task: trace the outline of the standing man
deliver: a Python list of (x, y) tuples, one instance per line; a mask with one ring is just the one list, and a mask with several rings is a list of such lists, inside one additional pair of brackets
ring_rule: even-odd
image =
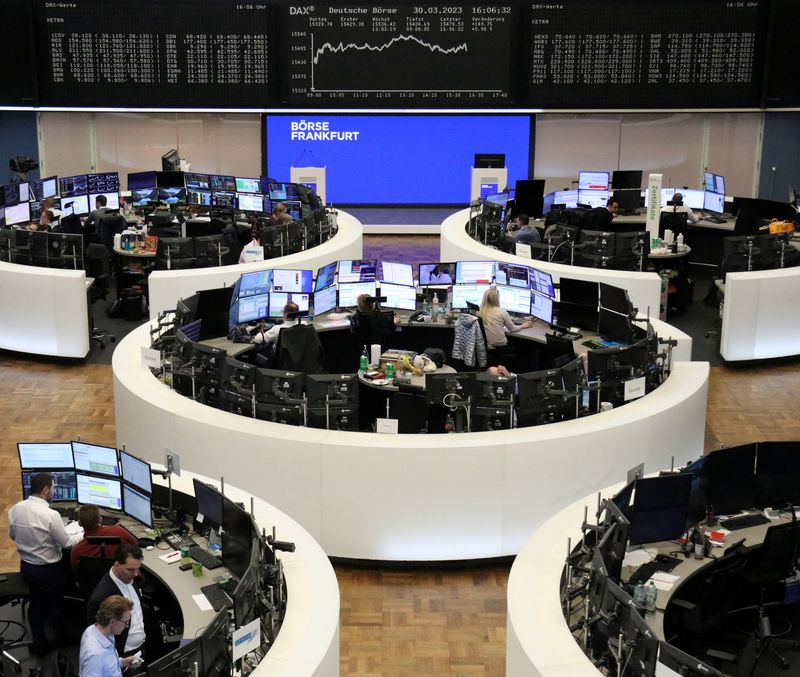
[(137, 580), (141, 567), (143, 556), (141, 548), (137, 545), (123, 543), (115, 553), (113, 566), (101, 579), (87, 601), (87, 619), (90, 624), (95, 618), (103, 602), (107, 597), (120, 594), (132, 603), (130, 625), (115, 636), (115, 645), (120, 656), (125, 657), (131, 656), (141, 651), (144, 656), (144, 646), (146, 638), (140, 586)]
[(49, 651), (45, 628), (46, 618), (50, 613), (57, 641), (63, 640), (66, 628), (64, 609), (64, 593), (68, 585), (68, 574), (61, 562), (63, 549), (70, 547), (79, 541), (83, 535), (79, 533), (69, 536), (59, 513), (49, 507), (55, 487), (54, 477), (48, 473), (37, 473), (31, 480), (29, 497), (13, 506), (9, 512), (9, 536), (16, 544), (21, 561), (21, 575), (30, 589), (30, 609), (29, 618), (33, 640), (32, 651), (39, 656)]
[(134, 664), (134, 657), (120, 658), (115, 647), (115, 638), (126, 631), (131, 622), (133, 604), (121, 595), (113, 595), (104, 600), (97, 611), (94, 624), (87, 627), (82, 636), (80, 644), (80, 662), (79, 673), (81, 677), (121, 677), (123, 670)]

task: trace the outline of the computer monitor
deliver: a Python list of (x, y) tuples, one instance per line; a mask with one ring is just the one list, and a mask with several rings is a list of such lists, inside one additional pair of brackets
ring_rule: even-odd
[(307, 426), (311, 428), (332, 430), (351, 431), (355, 432), (359, 431), (359, 410), (357, 405), (342, 405), (337, 404), (326, 407), (309, 407), (307, 411)]
[(211, 196), (211, 206), (215, 207), (232, 209), (236, 207), (236, 193), (225, 191), (212, 191)]
[(615, 234), (611, 232), (589, 230), (583, 229), (580, 235), (580, 243), (582, 246), (581, 254), (592, 254), (604, 257), (612, 257), (615, 253)]
[(583, 206), (587, 206), (592, 208), (605, 207), (609, 197), (609, 191), (605, 190), (579, 190), (578, 195), (577, 204)]
[(396, 285), (414, 286), (413, 269), (411, 265), (406, 263), (383, 261), (378, 261), (378, 281)]
[(254, 296), (240, 297), (238, 301), (238, 311), (237, 324), (242, 324), (263, 319), (269, 318), (269, 306), (270, 294), (260, 294)]
[(194, 493), (196, 499), (197, 507), (196, 521), (206, 527), (217, 529), (222, 526), (223, 518), (223, 494), (215, 488), (193, 477)]
[(618, 204), (619, 209), (621, 213), (625, 213), (634, 212), (643, 206), (643, 201), (639, 190), (615, 190), (612, 195), (613, 198)]
[(474, 155), (473, 166), (475, 168), (488, 169), (505, 167), (506, 157), (504, 153), (477, 153)]
[(694, 210), (703, 210), (705, 191), (694, 189), (675, 189), (675, 192), (679, 192), (682, 196), (684, 205)]
[(307, 403), (309, 407), (323, 407), (327, 404), (346, 405), (358, 405), (358, 380), (356, 374), (307, 374), (306, 379), (306, 387)]
[(703, 457), (687, 468), (695, 479), (695, 490), (698, 495), (697, 501), (705, 511), (712, 509), (717, 514), (731, 514), (755, 506), (758, 502), (757, 481), (756, 477), (757, 443), (753, 443), (715, 451)]
[(339, 306), (343, 308), (353, 307), (357, 306), (357, 298), (362, 294), (366, 294), (372, 297), (376, 297), (376, 282), (357, 282), (353, 283), (339, 283)]
[(321, 290), (334, 284), (337, 267), (337, 262), (332, 262), (318, 269), (314, 287), (315, 291)]
[(387, 299), (381, 303), (382, 307), (413, 311), (416, 309), (416, 290), (414, 286), (407, 286), (382, 282), (380, 288), (380, 296)]
[(237, 193), (237, 208), (242, 211), (259, 212), (264, 212), (264, 199), (262, 195), (258, 194)]
[(608, 190), (609, 186), (609, 173), (604, 171), (580, 171), (578, 178), (578, 190)]
[(479, 306), (486, 291), (490, 289), (492, 285), (488, 284), (457, 284), (453, 285), (451, 294), (452, 308), (462, 310), (468, 309), (470, 303)]
[(471, 408), (470, 419), (470, 432), (482, 432), (509, 429), (512, 428), (513, 420), (508, 406), (475, 406)]
[(299, 372), (292, 372), (263, 368), (259, 368), (255, 377), (256, 395), (257, 401), (261, 403), (283, 404), (289, 400), (301, 400), (303, 394), (304, 374)]
[(60, 193), (63, 198), (81, 194), (85, 195), (89, 193), (88, 186), (88, 179), (87, 175), (75, 175), (77, 176), (61, 177), (59, 181), (60, 189)]
[(658, 477), (637, 479), (634, 491), (634, 501), (630, 516), (631, 528), (629, 542), (633, 545), (657, 542), (680, 538), (686, 530), (688, 519), (689, 502), (692, 485), (692, 475), (687, 473)]
[(373, 259), (365, 260), (343, 260), (338, 262), (338, 280), (340, 284), (344, 283), (373, 282), (377, 281), (377, 262)]
[(308, 270), (274, 269), (273, 274), (272, 287), (271, 291), (276, 292), (283, 292), (309, 294), (313, 291), (313, 272)]
[(466, 402), (469, 397), (474, 401), (477, 394), (477, 374), (473, 372), (463, 372), (446, 374), (438, 373), (425, 373), (425, 396), (428, 404), (435, 405), (443, 404), (447, 406)]
[(189, 205), (204, 206), (212, 207), (212, 193), (209, 191), (190, 189), (187, 188), (187, 202)]
[(30, 487), (32, 478), (36, 475), (42, 472), (47, 472), (54, 477), (55, 484), (52, 500), (54, 502), (75, 502), (77, 499), (77, 483), (75, 471), (69, 470), (23, 470), (21, 473), (23, 499), (27, 499), (30, 494)]
[(435, 285), (449, 285), (454, 283), (455, 279), (455, 263), (446, 263), (438, 262), (436, 263), (420, 263), (418, 269), (418, 277), (420, 286)]
[(313, 302), (314, 314), (318, 316), (324, 313), (330, 312), (336, 308), (338, 304), (337, 290), (335, 284), (331, 285), (315, 292), (313, 296)]
[(787, 504), (796, 505), (800, 504), (800, 443), (791, 441), (773, 441), (771, 442), (759, 442), (757, 446), (756, 471), (757, 494), (758, 498), (757, 505), (761, 507), (770, 506), (781, 507)]
[[(517, 376), (518, 392), (518, 426), (523, 427), (543, 424), (563, 420), (568, 396), (564, 384), (562, 372), (558, 368), (520, 374)], [(569, 405), (574, 409), (574, 402)]]
[(494, 276), (494, 269), (495, 261), (460, 261), (456, 262), (456, 275), (455, 282), (458, 284), (480, 284), (487, 285), (492, 283)]
[(201, 638), (196, 638), (168, 653), (147, 666), (147, 677), (173, 677), (177, 675), (184, 675), (195, 674), (195, 664), (202, 668)]
[(249, 566), (241, 575), (239, 582), (233, 594), (234, 625), (237, 630), (259, 618), (258, 605), (258, 580), (256, 567)]
[(532, 291), (530, 298), (530, 309), (529, 314), (533, 317), (549, 324), (553, 324), (554, 318), (553, 308), (554, 306), (553, 299), (548, 296), (541, 294), (536, 291)]
[(500, 307), (511, 314), (522, 315), (526, 316), (530, 315), (532, 302), (532, 294), (530, 289), (499, 285), (495, 286), (498, 292)]
[[(69, 197), (62, 197), (61, 202), (61, 208), (64, 216), (77, 215), (85, 215), (90, 213), (90, 209), (88, 195), (77, 195)], [(8, 224), (8, 209), (7, 207), (6, 218)]]
[(629, 538), (631, 523), (621, 509), (612, 501), (608, 501), (605, 508), (604, 524), (606, 531), (599, 541), (597, 548), (602, 554), (610, 577), (619, 583), (623, 563), (625, 556)]
[[(635, 484), (635, 482), (629, 482), (626, 486), (614, 495), (608, 500), (620, 511), (625, 512), (629, 508)], [(611, 504), (607, 503), (607, 508)]]
[(222, 677), (232, 664), (231, 656), (231, 639), (229, 635), (229, 617), (227, 608), (222, 608), (216, 614), (211, 622), (207, 624), (200, 638), (203, 668), (199, 673), (206, 677)]
[(222, 520), (222, 557), (223, 565), (235, 576), (241, 579), (249, 567), (250, 559), (250, 551), (254, 533), (254, 528), (252, 519), (248, 512), (227, 497), (223, 497), (222, 506), (223, 511)]
[(297, 185), (292, 183), (272, 182), (267, 182), (266, 185), (262, 185), (262, 192), (269, 194), (270, 199), (277, 201), (296, 200), (299, 198), (299, 194)]
[(116, 477), (120, 476), (120, 467), (116, 448), (97, 445), (76, 441), (72, 441), (72, 450), (76, 470), (82, 470), (87, 472)]
[(624, 674), (633, 677), (653, 677), (656, 673), (656, 663), (659, 645), (659, 641), (652, 630), (637, 609), (632, 599), (628, 599), (618, 605), (618, 620), (624, 640), (623, 647), (622, 663), (625, 667)]
[(150, 464), (138, 458), (127, 453), (126, 451), (120, 450), (119, 452), (121, 468), (121, 475), (123, 480), (148, 494), (152, 494), (152, 487), (151, 468)]
[(301, 426), (304, 425), (304, 417), (302, 404), (280, 404), (257, 402), (256, 407), (256, 419), (287, 425)]
[(103, 193), (90, 193), (88, 198), (89, 204), (92, 208), (96, 203), (96, 201), (99, 196), (104, 196), (106, 200), (105, 208), (112, 210), (118, 210), (120, 205), (119, 196), (119, 192), (107, 192)]
[(131, 189), (128, 201), (133, 207), (149, 207), (158, 204), (158, 189), (153, 187), (151, 188)]
[(632, 316), (633, 312), (633, 307), (629, 299), (628, 293), (625, 289), (604, 283), (599, 283), (599, 302), (601, 309), (605, 309), (610, 310), (628, 317)]
[(178, 206), (187, 204), (187, 195), (185, 187), (162, 187), (158, 189), (158, 199), (160, 204), (170, 206)]
[(555, 290), (551, 274), (529, 266), (529, 274), (530, 286), (532, 290), (545, 295), (553, 299), (555, 298)]
[(715, 188), (713, 192), (719, 194), (724, 195), (726, 194), (725, 187), (725, 180), (724, 176), (714, 174), (714, 184)]
[(577, 207), (579, 195), (577, 190), (565, 190), (561, 191), (555, 191), (553, 198), (553, 203), (559, 205), (564, 205), (565, 208), (569, 209), (573, 209)]
[(289, 302), (297, 304), (300, 313), (307, 313), (309, 309), (310, 294), (306, 293), (289, 293), (273, 292), (269, 294), (269, 306), (268, 310), (270, 318), (278, 318), (282, 317), (284, 306)]
[(186, 172), (184, 175), (184, 184), (187, 189), (193, 190), (211, 191), (210, 183), (210, 179), (208, 174)]
[(640, 190), (642, 186), (642, 178), (643, 174), (642, 170), (615, 170), (612, 174), (611, 186), (616, 190), (624, 189), (636, 190)]
[(265, 294), (269, 292), (272, 285), (272, 280), (273, 270), (261, 270), (259, 271), (254, 271), (242, 274), (235, 286), (235, 290), (234, 295), (240, 298)]
[(724, 194), (721, 194), (705, 191), (704, 195), (703, 210), (718, 213), (724, 213), (725, 198)]
[(5, 207), (5, 224), (8, 226), (15, 225), (21, 223), (26, 223), (31, 221), (31, 217), (30, 202), (22, 202), (16, 205)]
[(243, 193), (256, 194), (261, 193), (261, 181), (257, 178), (251, 178), (235, 177), (235, 189), (237, 193)]
[(482, 372), (477, 374), (476, 380), (477, 388), (477, 402), (482, 405), (491, 406), (504, 403), (507, 404), (513, 402), (516, 391), (516, 375), (503, 376), (491, 374), (487, 372)]
[(31, 194), (31, 199), (40, 200), (58, 195), (58, 176), (52, 176), (50, 177), (33, 180), (30, 185), (32, 196)]
[(87, 175), (87, 181), (88, 193), (118, 193), (120, 188), (118, 172), (105, 172), (101, 173), (93, 173)]
[(528, 289), (531, 287), (531, 281), (529, 277), (529, 273), (532, 269), (524, 265), (500, 261), (496, 263), (495, 281), (498, 286), (503, 285), (519, 288)]
[(156, 171), (146, 171), (144, 172), (128, 173), (127, 178), (127, 187), (130, 192), (135, 190), (155, 188), (157, 184), (156, 181)]
[(136, 490), (124, 482), (122, 488), (123, 508), (124, 512), (128, 515), (149, 528), (153, 528), (153, 518), (151, 500), (150, 495)]
[(58, 469), (75, 469), (71, 443), (51, 443), (47, 442), (35, 443), (27, 443), (19, 442), (17, 446), (21, 469), (41, 470)]
[(240, 390), (244, 390), (251, 391), (255, 383), (256, 367), (255, 365), (226, 356), (223, 370), (222, 381)]
[(658, 663), (664, 666), (674, 674), (683, 677), (726, 677), (725, 674), (695, 657), (684, 652), (672, 645), (662, 641), (663, 642), (659, 642)]
[(76, 472), (77, 484), (77, 501), (81, 504), (93, 504), (103, 508), (118, 510), (122, 510), (122, 490), (120, 481), (115, 479), (86, 475)]
[(232, 194), (236, 192), (236, 186), (235, 177), (227, 175), (218, 175), (210, 174), (209, 177), (210, 188), (212, 192), (224, 192)]

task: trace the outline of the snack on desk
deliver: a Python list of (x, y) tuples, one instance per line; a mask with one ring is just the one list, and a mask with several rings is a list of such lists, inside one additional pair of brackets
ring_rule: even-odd
[(380, 357), (380, 365), (385, 368), (385, 364), (392, 363), (397, 371), (401, 366), (402, 368), (403, 358), (407, 357), (412, 360), (416, 356), (416, 352), (412, 351), (396, 349), (390, 349), (383, 352)]

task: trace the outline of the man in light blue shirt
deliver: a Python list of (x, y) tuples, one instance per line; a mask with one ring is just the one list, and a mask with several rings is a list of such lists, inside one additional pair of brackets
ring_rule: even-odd
[(79, 674), (83, 677), (121, 677), (122, 670), (141, 663), (140, 659), (136, 656), (120, 658), (115, 648), (114, 637), (122, 633), (130, 625), (133, 602), (120, 595), (106, 597), (97, 611), (95, 624), (87, 627), (82, 636), (80, 646), (80, 665)]

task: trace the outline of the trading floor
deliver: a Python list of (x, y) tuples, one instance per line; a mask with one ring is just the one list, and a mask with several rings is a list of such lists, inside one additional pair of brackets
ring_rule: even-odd
[[(341, 593), (341, 675), (481, 675), (499, 677), (505, 674), (506, 588), (510, 563), (429, 569), (411, 569), (335, 566)], [(114, 445), (115, 431), (111, 367), (107, 364), (68, 364), (4, 353), (0, 357), (0, 424), (5, 433), (0, 444), (0, 571), (17, 571), (19, 564), (13, 544), (7, 537), (7, 510), (19, 497), (16, 440), (67, 440), (80, 436), (98, 443)], [(706, 438), (706, 450), (757, 440), (800, 439), (800, 425), (789, 404), (800, 399), (800, 361), (777, 361), (769, 364), (712, 368), (709, 386)], [(438, 251), (438, 238), (405, 236), (372, 238), (365, 238), (365, 256), (370, 246), (379, 247), (378, 257), (430, 247)]]

